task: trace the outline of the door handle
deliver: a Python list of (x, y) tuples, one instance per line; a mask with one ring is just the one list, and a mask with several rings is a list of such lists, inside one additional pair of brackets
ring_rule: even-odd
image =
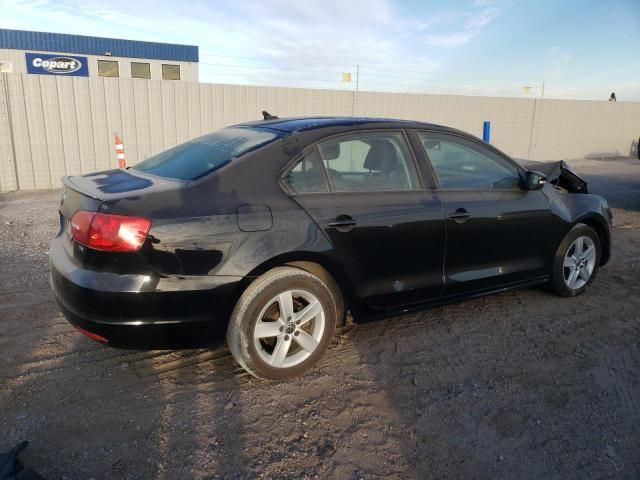
[(351, 216), (347, 215), (340, 215), (332, 222), (327, 223), (329, 228), (334, 228), (340, 232), (348, 232), (356, 226), (356, 222)]
[(448, 214), (448, 218), (454, 220), (456, 223), (461, 224), (466, 222), (471, 216), (469, 212), (466, 209), (462, 208), (458, 208), (455, 212), (449, 215)]

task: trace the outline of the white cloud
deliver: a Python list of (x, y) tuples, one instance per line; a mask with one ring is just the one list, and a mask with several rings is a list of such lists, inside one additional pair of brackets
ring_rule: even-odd
[(462, 14), (457, 14), (458, 19), (450, 15), (450, 21), (442, 23), (451, 25), (459, 22), (459, 17), (464, 16), (466, 20), (462, 29), (438, 33), (431, 33), (426, 36), (426, 42), (428, 46), (450, 48), (457, 47), (467, 43), (479, 34), (488, 25), (495, 19), (499, 11), (497, 7), (490, 6), (486, 7), (490, 2), (483, 1), (479, 2), (475, 1), (473, 6), (482, 6), (486, 8), (479, 11), (475, 10)]
[(467, 22), (466, 28), (469, 31), (477, 32), (486, 26), (496, 17), (498, 13), (498, 8), (492, 7), (481, 11), (478, 15), (472, 15)]
[(468, 43), (476, 34), (469, 31), (462, 31), (464, 32), (444, 33), (446, 34), (428, 35), (426, 38), (428, 46), (441, 47), (450, 48), (459, 46)]

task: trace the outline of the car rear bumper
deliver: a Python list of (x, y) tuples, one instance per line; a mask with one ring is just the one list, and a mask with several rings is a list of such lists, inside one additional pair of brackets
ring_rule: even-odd
[(203, 278), (200, 284), (207, 288), (193, 289), (199, 282), (192, 277), (183, 282), (188, 289), (180, 289), (171, 284), (171, 288), (166, 289), (166, 284), (144, 275), (121, 275), (84, 269), (69, 257), (62, 244), (63, 238), (55, 238), (50, 253), (50, 283), (54, 296), (66, 318), (84, 334), (114, 347), (143, 349), (156, 348), (188, 348), (221, 344), (224, 340), (229, 315), (234, 305), (241, 277)]

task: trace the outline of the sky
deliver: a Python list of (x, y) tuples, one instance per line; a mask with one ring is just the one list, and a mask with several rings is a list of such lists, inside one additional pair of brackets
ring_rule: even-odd
[[(232, 83), (320, 88), (533, 97), (543, 97), (606, 100), (614, 90), (619, 101), (640, 101), (640, 0), (288, 0), (208, 0), (0, 0), (0, 27), (196, 45), (200, 47), (200, 81), (212, 83)], [(351, 81), (345, 81), (343, 73), (351, 73)]]

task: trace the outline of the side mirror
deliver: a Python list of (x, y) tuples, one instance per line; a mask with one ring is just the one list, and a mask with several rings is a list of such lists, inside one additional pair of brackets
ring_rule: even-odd
[(536, 190), (541, 189), (545, 182), (544, 181), (545, 178), (543, 174), (533, 171), (527, 171), (525, 175), (525, 190)]

